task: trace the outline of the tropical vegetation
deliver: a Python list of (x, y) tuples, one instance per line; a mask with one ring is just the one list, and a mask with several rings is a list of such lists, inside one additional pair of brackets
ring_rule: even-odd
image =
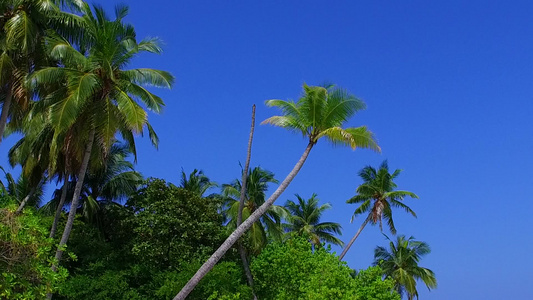
[(396, 230), (392, 212), (392, 207), (401, 208), (416, 218), (416, 213), (408, 206), (402, 202), (405, 197), (418, 198), (416, 194), (408, 191), (396, 190), (397, 186), (393, 181), (401, 172), (400, 168), (389, 174), (388, 163), (385, 159), (377, 170), (371, 166), (367, 166), (360, 171), (359, 175), (364, 182), (356, 188), (357, 194), (346, 202), (349, 203), (361, 203), (359, 207), (353, 213), (352, 222), (357, 215), (367, 214), (365, 220), (357, 232), (344, 249), (338, 259), (342, 259), (365, 227), (369, 223), (373, 225), (378, 224), (382, 232), (383, 228), (382, 223), (385, 220), (392, 234), (396, 234)]
[(418, 266), (421, 257), (429, 254), (429, 245), (400, 235), (390, 248), (376, 247), (374, 267), (353, 270), (342, 259), (365, 225), (386, 223), (392, 234), (397, 234), (391, 208), (400, 208), (415, 216), (414, 211), (402, 202), (406, 197), (419, 198), (415, 193), (395, 189), (399, 169), (390, 174), (386, 160), (378, 169), (368, 166), (358, 172), (363, 182), (348, 203), (360, 204), (353, 216), (366, 215), (363, 225), (338, 258), (332, 247), (343, 247), (341, 226), (330, 213), (339, 208), (320, 200), (311, 190), (308, 200), (298, 194), (283, 205), (275, 204), (302, 168), (312, 150), (322, 138), (335, 145), (381, 151), (372, 132), (366, 126), (348, 127), (347, 122), (366, 107), (365, 103), (345, 89), (329, 84), (315, 86), (304, 84), (298, 100), (266, 100), (266, 106), (280, 109), (280, 114), (266, 119), (261, 124), (277, 126), (302, 135), (306, 144), (303, 153), (287, 176), (280, 183), (273, 172), (259, 166), (250, 168), (251, 150), (255, 124), (255, 104), (252, 109), (252, 121), (245, 164), (240, 174), (227, 174), (233, 181), (217, 184), (199, 168), (187, 173), (182, 169), (177, 185), (161, 178), (145, 177), (136, 169), (137, 153), (136, 138), (146, 134), (153, 146), (158, 147), (159, 138), (148, 119), (149, 112), (160, 113), (165, 105), (164, 100), (152, 92), (152, 88), (172, 88), (175, 79), (169, 72), (148, 68), (132, 68), (133, 61), (143, 53), (162, 54), (161, 42), (156, 38), (138, 39), (134, 25), (126, 22), (129, 7), (117, 4), (112, 17), (103, 7), (80, 0), (4, 0), (0, 5), (0, 139), (12, 135), (17, 139), (12, 145), (0, 144), (8, 153), (9, 167), (1, 166), (0, 191), (0, 299), (253, 299), (371, 299), (394, 300), (417, 297), (416, 283), (419, 279), (430, 289), (436, 288), (436, 277), (431, 270)]
[(331, 209), (331, 205), (327, 203), (319, 206), (319, 201), (318, 197), (315, 193), (307, 201), (296, 193), (297, 203), (289, 199), (285, 205), (290, 213), (285, 226), (286, 231), (290, 234), (307, 238), (314, 247), (319, 247), (325, 242), (335, 245), (342, 246), (343, 242), (336, 236), (341, 234), (342, 227), (339, 223), (331, 222), (320, 222), (320, 220), (324, 211)]
[(401, 295), (406, 294), (409, 300), (414, 299), (414, 297), (418, 298), (418, 294), (416, 286), (419, 279), (426, 285), (428, 289), (433, 289), (437, 287), (437, 281), (434, 272), (430, 269), (419, 266), (420, 259), (431, 252), (429, 245), (425, 242), (417, 241), (412, 237), (407, 238), (403, 235), (398, 235), (395, 242), (389, 239), (389, 250), (380, 246), (376, 247), (374, 254), (375, 264), (382, 268), (384, 276), (391, 279), (394, 283), (395, 290)]

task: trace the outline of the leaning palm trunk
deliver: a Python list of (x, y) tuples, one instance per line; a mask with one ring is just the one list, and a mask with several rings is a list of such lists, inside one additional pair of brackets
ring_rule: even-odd
[(8, 116), (12, 100), (12, 90), (11, 85), (8, 85), (8, 87), (5, 100), (2, 107), (2, 111), (0, 117), (0, 143), (3, 139), (3, 137)]
[(16, 211), (15, 214), (20, 214), (29, 200), (33, 195), (36, 189), (36, 187), (32, 187), (30, 191), (27, 196), (23, 199)]
[(339, 260), (342, 260), (344, 256), (345, 256), (347, 252), (358, 237), (364, 228), (370, 220), (371, 216), (369, 215), (365, 221), (363, 223), (359, 229), (354, 236), (347, 245), (342, 252), (339, 257)]
[(68, 187), (68, 175), (65, 180), (60, 199), (60, 201), (57, 208), (56, 209), (55, 215), (50, 234), (50, 238), (54, 238), (57, 230), (57, 225), (58, 225), (64, 203), (66, 199)]
[(94, 141), (95, 133), (95, 128), (92, 128), (89, 135), (80, 170), (76, 184), (72, 201), (66, 225), (55, 256), (55, 260), (52, 266), (52, 270), (56, 271), (59, 264), (66, 244), (69, 238), (73, 225), (77, 208), (79, 203), (79, 200), (84, 180), (85, 175), (87, 170), (90, 157)]
[(184, 300), (200, 281), (214, 266), (232, 246), (255, 222), (259, 220), (262, 215), (265, 214), (277, 199), (285, 190), (300, 170), (307, 158), (311, 150), (315, 144), (314, 142), (310, 142), (299, 160), (291, 171), (272, 195), (239, 226), (236, 229), (223, 243), (208, 260), (207, 260), (174, 298), (174, 300)]
[[(236, 226), (239, 227), (242, 222), (242, 213), (244, 206), (246, 192), (246, 188), (248, 173), (249, 166), (251, 157), (251, 150), (254, 130), (255, 124), (255, 103), (252, 108), (252, 119), (247, 151), (247, 157), (246, 159), (241, 182), (242, 182), (241, 186), (239, 207)], [(244, 270), (250, 287), (252, 289), (253, 299), (256, 300), (257, 298), (253, 290), (254, 283), (252, 274), (249, 266), (247, 257), (246, 252), (240, 240), (238, 242), (238, 248), (239, 252), (243, 265)]]

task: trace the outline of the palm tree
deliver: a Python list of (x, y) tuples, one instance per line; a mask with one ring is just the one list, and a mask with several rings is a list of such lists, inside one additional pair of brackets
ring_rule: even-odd
[[(282, 206), (272, 205), (260, 219), (252, 225), (250, 230), (246, 234), (246, 239), (250, 246), (253, 253), (258, 254), (266, 245), (269, 238), (280, 240), (282, 234), (281, 223), (281, 219), (287, 216), (287, 212)], [(247, 178), (247, 183), (242, 214), (243, 220), (245, 220), (259, 207), (265, 202), (265, 194), (270, 183), (278, 183), (272, 172), (263, 169), (258, 167), (249, 170)], [(236, 179), (230, 184), (224, 184), (222, 188), (222, 193), (225, 198), (224, 209), (225, 216), (229, 218), (228, 227), (231, 231), (237, 227), (238, 211), (240, 202), (241, 184), (240, 180)]]
[(421, 267), (418, 265), (422, 256), (428, 255), (431, 251), (429, 245), (424, 242), (414, 240), (414, 237), (405, 238), (405, 236), (401, 235), (397, 237), (396, 243), (387, 238), (389, 241), (390, 252), (386, 248), (378, 246), (375, 250), (374, 255), (374, 265), (379, 265), (383, 271), (384, 276), (392, 278), (395, 283), (395, 289), (402, 295), (406, 292), (409, 300), (411, 300), (416, 296), (418, 300), (418, 293), (416, 288), (417, 280), (422, 280), (429, 290), (437, 287), (437, 281), (434, 272), (429, 269)]
[(4, 167), (0, 167), (0, 170), (4, 173), (6, 180), (6, 185), (0, 180), (0, 188), (4, 195), (10, 196), (20, 202), (19, 208), (15, 211), (18, 215), (24, 206), (28, 204), (34, 207), (38, 207), (42, 200), (43, 191), (44, 187), (43, 181), (41, 181), (36, 184), (33, 183), (31, 178), (29, 178), (23, 173), (15, 180), (11, 174), (5, 171)]
[(320, 218), (325, 211), (331, 208), (331, 205), (328, 203), (318, 206), (319, 199), (315, 193), (307, 201), (296, 193), (297, 203), (289, 199), (285, 205), (285, 207), (290, 211), (288, 222), (285, 226), (288, 232), (292, 232), (299, 236), (303, 236), (309, 239), (314, 247), (320, 247), (322, 242), (326, 242), (343, 247), (343, 242), (338, 238), (333, 235), (336, 234), (340, 235), (342, 227), (339, 223), (329, 222), (320, 222)]
[[(24, 174), (32, 173), (37, 175), (46, 173), (50, 181), (56, 179), (58, 183), (63, 181), (63, 187), (59, 203), (53, 202), (57, 207), (50, 235), (51, 239), (54, 237), (57, 226), (67, 195), (67, 187), (70, 186), (69, 180), (70, 174), (76, 174), (80, 164), (79, 153), (82, 148), (78, 140), (76, 143), (76, 130), (70, 130), (57, 139), (63, 141), (62, 149), (57, 153), (58, 158), (54, 159), (60, 164), (55, 169), (56, 171), (52, 173), (49, 168), (50, 160), (50, 152), (49, 145), (53, 142), (54, 136), (54, 131), (44, 114), (34, 114), (30, 113), (23, 118), (23, 125), (14, 129), (24, 135), (9, 151), (9, 161), (12, 167), (16, 165), (21, 165)], [(52, 206), (48, 202), (41, 210), (45, 211)], [(7, 129), (13, 129), (10, 125)]]
[(184, 299), (200, 281), (213, 267), (224, 254), (245, 232), (267, 212), (269, 208), (290, 184), (305, 162), (311, 150), (320, 138), (324, 137), (334, 144), (339, 144), (349, 146), (353, 149), (358, 148), (369, 148), (376, 151), (381, 150), (375, 141), (371, 132), (365, 127), (349, 128), (343, 129), (341, 126), (358, 111), (365, 108), (365, 104), (360, 100), (343, 89), (337, 88), (332, 85), (324, 86), (310, 86), (303, 84), (304, 93), (297, 102), (280, 100), (267, 100), (266, 105), (281, 108), (283, 115), (268, 118), (261, 124), (269, 124), (298, 132), (308, 139), (308, 144), (302, 155), (292, 170), (283, 181), (275, 192), (246, 220), (237, 228), (202, 266), (177, 295), (174, 300)]
[(352, 220), (358, 215), (368, 213), (367, 217), (357, 232), (339, 256), (341, 261), (349, 249), (366, 225), (370, 222), (373, 225), (378, 224), (382, 232), (382, 221), (384, 218), (392, 234), (396, 234), (396, 230), (393, 219), (392, 212), (392, 207), (402, 208), (407, 212), (416, 217), (416, 213), (401, 201), (406, 197), (418, 199), (417, 195), (409, 191), (395, 190), (397, 186), (393, 181), (401, 172), (400, 168), (396, 170), (391, 174), (389, 173), (388, 164), (385, 159), (377, 170), (370, 166), (365, 167), (359, 172), (359, 176), (363, 179), (364, 183), (359, 186), (356, 191), (357, 195), (348, 200), (347, 203), (362, 203), (355, 211), (353, 215)]
[(181, 176), (181, 182), (180, 187), (196, 194), (201, 197), (203, 197), (207, 190), (218, 185), (217, 183), (213, 182), (204, 174), (202, 170), (195, 169), (189, 174), (188, 179), (186, 174), (182, 169)]
[(32, 71), (48, 65), (48, 57), (43, 47), (46, 32), (50, 30), (57, 30), (70, 38), (74, 32), (78, 31), (77, 22), (78, 16), (60, 10), (60, 6), (67, 6), (74, 9), (80, 4), (81, 0), (5, 0), (0, 3), (0, 50), (0, 85), (2, 108), (0, 116), (0, 141), (2, 140), (8, 118), (11, 117), (11, 121), (22, 118), (29, 108), (32, 91), (25, 87), (26, 76)]
[[(142, 175), (134, 169), (133, 164), (126, 158), (131, 154), (127, 146), (123, 144), (116, 144), (111, 147), (110, 152), (105, 161), (99, 166), (88, 171), (85, 178), (80, 198), (78, 207), (87, 221), (92, 222), (98, 222), (98, 215), (102, 204), (111, 204), (117, 201), (124, 199), (137, 190), (143, 179)], [(64, 205), (60, 203), (66, 193), (71, 200), (76, 182), (67, 182), (62, 186), (55, 190), (52, 200), (42, 207), (42, 210), (50, 214), (54, 213), (59, 208), (60, 212)], [(56, 230), (58, 220), (54, 220), (52, 231)], [(71, 202), (67, 200), (67, 204)]]
[(40, 111), (47, 114), (55, 132), (53, 140), (50, 146), (51, 170), (54, 171), (56, 157), (61, 148), (59, 137), (73, 128), (77, 129), (78, 145), (85, 145), (85, 149), (79, 155), (81, 162), (67, 222), (56, 255), (56, 265), (61, 259), (64, 246), (69, 238), (83, 185), (90, 161), (94, 162), (98, 158), (107, 156), (111, 147), (117, 140), (116, 136), (119, 132), (136, 158), (134, 134), (141, 134), (146, 127), (154, 145), (158, 144), (158, 138), (147, 119), (147, 112), (137, 101), (142, 102), (149, 111), (159, 112), (164, 105), (162, 99), (148, 91), (144, 86), (148, 85), (171, 88), (173, 77), (167, 72), (144, 68), (123, 70), (133, 57), (142, 52), (160, 53), (161, 49), (156, 39), (151, 39), (137, 42), (134, 28), (122, 21), (128, 11), (127, 6), (116, 6), (115, 11), (115, 20), (110, 20), (103, 9), (94, 5), (94, 13), (86, 2), (81, 9), (84, 28), (84, 40), (76, 48), (59, 35), (51, 35), (47, 40), (51, 57), (59, 61), (62, 66), (45, 68), (34, 73), (31, 79), (31, 84), (37, 86), (62, 82), (64, 87), (54, 91), (41, 100)]
[(37, 117), (33, 118), (29, 113), (24, 119), (24, 125), (16, 129), (25, 134), (10, 150), (8, 153), (9, 162), (12, 168), (19, 164), (22, 168), (22, 175), (28, 192), (21, 202), (15, 214), (20, 214), (31, 197), (33, 193), (41, 189), (49, 175), (47, 174), (48, 154), (49, 154), (47, 140), (50, 136), (49, 131), (43, 124), (42, 118)]
[[(242, 215), (245, 203), (247, 191), (247, 187), (249, 168), (251, 158), (251, 154), (253, 137), (255, 126), (255, 115), (256, 105), (253, 103), (252, 108), (251, 123), (247, 149), (247, 154), (244, 167), (242, 171), (241, 188), (239, 198), (239, 204), (237, 218), (235, 226), (237, 227), (242, 223), (243, 215)], [(253, 300), (257, 300), (254, 290), (254, 283), (253, 276), (249, 267), (247, 254), (245, 249), (242, 244), (241, 239), (236, 243), (238, 244), (237, 248), (243, 264), (243, 268), (249, 285), (252, 291)]]

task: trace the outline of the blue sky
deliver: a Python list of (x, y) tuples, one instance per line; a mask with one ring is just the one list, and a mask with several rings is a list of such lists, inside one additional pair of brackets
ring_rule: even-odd
[[(334, 206), (323, 219), (343, 224), (343, 240), (347, 242), (364, 220), (349, 221), (355, 207), (345, 203), (361, 182), (356, 173), (366, 165), (376, 166), (387, 158), (391, 169), (404, 169), (397, 181), (399, 187), (417, 193), (421, 199), (405, 201), (419, 214), (417, 220), (400, 211), (394, 213), (398, 232), (428, 242), (434, 251), (420, 263), (436, 272), (439, 288), (430, 292), (420, 285), (419, 292), (422, 299), (533, 299), (533, 291), (528, 288), (533, 247), (530, 229), (532, 202), (528, 189), (533, 182), (530, 172), (533, 166), (530, 117), (533, 112), (533, 27), (530, 17), (533, 1), (160, 1), (131, 0), (128, 21), (134, 24), (140, 37), (159, 36), (165, 43), (164, 54), (142, 56), (133, 64), (172, 71), (178, 81), (171, 91), (156, 91), (167, 103), (165, 112), (149, 116), (162, 141), (157, 152), (146, 139), (138, 139), (139, 159), (137, 168), (146, 176), (154, 176), (178, 183), (181, 167), (187, 172), (200, 168), (214, 181), (225, 183), (239, 176), (239, 161), (244, 161), (252, 104), (257, 104), (257, 123), (278, 112), (263, 105), (265, 99), (297, 99), (304, 82), (311, 85), (329, 81), (349, 90), (367, 103), (368, 108), (349, 121), (348, 126), (367, 125), (376, 135), (383, 150), (382, 154), (331, 146), (322, 140), (313, 151), (300, 173), (276, 204), (282, 204), (296, 193), (306, 198), (317, 192), (320, 199)], [(305, 148), (307, 142), (299, 136), (275, 127), (257, 126), (252, 155), (252, 166), (259, 165), (275, 173), (280, 181), (289, 172)], [(375, 245), (387, 245), (378, 228), (367, 227), (347, 255), (346, 260), (352, 268), (365, 268), (371, 264)], [(0, 150), (3, 158), (8, 144), (15, 141), (11, 137)]]

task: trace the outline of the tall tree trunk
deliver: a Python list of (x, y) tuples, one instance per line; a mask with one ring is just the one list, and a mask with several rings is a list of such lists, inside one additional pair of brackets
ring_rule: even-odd
[(29, 193), (22, 201), (16, 211), (15, 214), (20, 214), (29, 200), (33, 195), (35, 193), (36, 187), (32, 187)]
[[(251, 151), (253, 136), (255, 125), (255, 111), (256, 107), (255, 104), (252, 107), (252, 113), (251, 126), (249, 138), (248, 142), (247, 155), (243, 171), (241, 183), (240, 199), (237, 220), (236, 226), (238, 227), (242, 222), (242, 213), (246, 196), (247, 186), (247, 182), (249, 166), (251, 157)], [(247, 255), (245, 250), (240, 239), (239, 238), (238, 244), (238, 248), (239, 252), (243, 265), (244, 270), (250, 287), (252, 289), (253, 299), (256, 300), (257, 298), (253, 290), (254, 286), (253, 276), (249, 267)]]
[(285, 190), (300, 170), (308, 156), (315, 143), (310, 142), (299, 160), (291, 171), (272, 195), (239, 226), (223, 243), (215, 252), (201, 267), (174, 298), (174, 300), (184, 300), (188, 295), (200, 281), (214, 266), (241, 236), (264, 214)]
[(66, 199), (68, 188), (68, 176), (66, 176), (64, 184), (62, 188), (62, 192), (61, 194), (60, 201), (56, 210), (55, 215), (50, 234), (50, 238), (54, 238), (56, 233), (63, 206)]
[(239, 207), (237, 219), (237, 228), (242, 222), (242, 213), (244, 206), (246, 190), (246, 186), (247, 182), (248, 172), (251, 156), (251, 150), (254, 131), (255, 125), (255, 111), (256, 107), (254, 103), (252, 110), (252, 115), (251, 126), (248, 143), (247, 155), (243, 172), (242, 177), (241, 189)]
[(2, 107), (2, 111), (0, 115), (0, 144), (3, 139), (3, 135), (5, 130), (5, 128), (7, 121), (12, 100), (12, 88), (10, 83), (8, 87), (5, 100)]
[(370, 219), (370, 215), (369, 215), (360, 227), (359, 229), (354, 236), (347, 245), (342, 252), (339, 257), (339, 260), (342, 260), (345, 255), (362, 231), (369, 221)]
[(52, 267), (52, 271), (57, 271), (57, 267), (60, 263), (64, 248), (69, 238), (72, 229), (75, 216), (78, 205), (81, 192), (91, 153), (94, 141), (95, 133), (95, 128), (92, 128), (89, 135), (81, 166), (80, 170), (76, 184), (72, 201), (68, 217), (63, 234), (56, 252), (55, 259), (56, 259)]

